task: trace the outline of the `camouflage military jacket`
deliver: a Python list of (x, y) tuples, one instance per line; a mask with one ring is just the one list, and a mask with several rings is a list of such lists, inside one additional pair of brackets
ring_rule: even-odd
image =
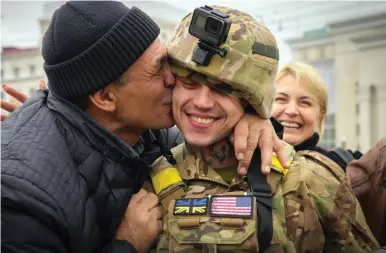
[[(348, 252), (352, 253), (367, 252), (372, 252), (378, 245), (367, 225), (362, 211), (347, 182), (345, 175), (338, 165), (316, 152), (308, 151), (295, 153), (289, 145), (288, 159), (291, 163), (288, 173), (280, 168), (280, 164), (273, 163), (272, 172), (267, 177), (267, 181), (271, 185), (273, 194), (273, 235), (270, 246), (266, 252), (271, 253), (279, 253)], [(214, 196), (218, 194), (233, 195), (250, 191), (250, 187), (244, 177), (236, 176), (229, 184), (222, 179), (213, 168), (203, 163), (201, 159), (189, 154), (183, 143), (172, 150), (177, 162), (176, 168), (182, 180), (175, 180), (172, 185), (165, 185), (165, 181), (173, 181), (173, 177), (170, 171), (164, 175), (163, 180), (157, 178), (161, 172), (170, 170), (172, 166), (162, 157), (155, 161), (153, 165), (152, 179), (154, 187), (165, 207), (164, 224), (164, 230), (157, 247), (157, 252), (258, 252), (256, 206), (252, 204), (254, 215), (246, 219), (239, 219), (230, 217), (214, 218), (207, 214), (201, 215), (176, 215), (177, 204), (175, 199), (181, 198), (184, 193), (186, 199), (193, 198), (197, 199), (207, 196)], [(176, 185), (184, 190), (176, 194)]]

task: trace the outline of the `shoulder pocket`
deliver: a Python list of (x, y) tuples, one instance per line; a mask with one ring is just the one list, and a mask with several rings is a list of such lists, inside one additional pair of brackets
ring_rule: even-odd
[(300, 151), (296, 154), (301, 155), (303, 155), (317, 162), (322, 165), (326, 168), (338, 179), (342, 182), (345, 181), (345, 174), (341, 167), (336, 163), (327, 157), (317, 152), (313, 151), (307, 151)]

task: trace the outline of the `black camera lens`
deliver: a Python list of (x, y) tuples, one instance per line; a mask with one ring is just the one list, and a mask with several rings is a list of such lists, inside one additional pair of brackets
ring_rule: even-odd
[(206, 17), (205, 17), (198, 15), (197, 16), (196, 21), (195, 23), (197, 27), (204, 29), (206, 21)]
[(214, 34), (215, 35), (219, 35), (221, 31), (222, 26), (222, 22), (212, 17), (208, 17), (207, 19), (206, 26), (205, 30), (210, 33)]

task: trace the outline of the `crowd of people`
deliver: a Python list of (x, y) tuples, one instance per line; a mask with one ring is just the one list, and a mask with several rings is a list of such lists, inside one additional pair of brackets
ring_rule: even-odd
[[(336, 151), (327, 151), (318, 146), (327, 112), (328, 92), (319, 72), (308, 64), (298, 62), (287, 64), (278, 70), (279, 52), (275, 38), (268, 28), (246, 13), (229, 7), (205, 6), (185, 16), (165, 46), (158, 39), (159, 27), (147, 14), (135, 7), (129, 8), (118, 1), (68, 1), (55, 11), (42, 41), (42, 53), (48, 85), (41, 81), (39, 90), (31, 98), (6, 84), (3, 90), (23, 104), (18, 107), (3, 100), (0, 106), (11, 114), (2, 116), (1, 217), (2, 234), (1, 247), (4, 252), (233, 252), (309, 253), (314, 252), (386, 252), (386, 137), (367, 153), (343, 151), (349, 158)], [(207, 43), (193, 28), (194, 24), (219, 36), (223, 41)], [(207, 20), (222, 20), (222, 28), (199, 23), (205, 13)]]

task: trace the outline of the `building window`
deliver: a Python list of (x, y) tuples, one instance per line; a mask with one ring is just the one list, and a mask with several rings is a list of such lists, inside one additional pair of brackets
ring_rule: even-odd
[(4, 70), (2, 68), (1, 70), (1, 80), (3, 80), (4, 74)]
[(356, 132), (357, 136), (360, 136), (360, 125), (358, 124), (356, 124)]
[(34, 65), (30, 65), (29, 70), (30, 68), (30, 75), (33, 76), (35, 75), (36, 70), (36, 66)]
[(336, 90), (334, 70), (334, 62), (331, 60), (324, 60), (326, 61), (313, 62), (312, 65), (317, 68), (321, 75), (327, 87), (328, 93), (328, 111), (326, 117), (324, 129), (324, 134), (320, 141), (320, 145), (324, 148), (330, 149), (335, 147), (337, 142), (336, 137), (336, 126), (335, 120), (336, 110), (334, 100), (335, 102), (335, 90)]
[(335, 130), (335, 114), (328, 114), (326, 117), (324, 128), (324, 133), (322, 137), (320, 142), (320, 146), (326, 149), (331, 149), (335, 147), (336, 146), (335, 141), (336, 141)]
[(20, 73), (20, 68), (18, 67), (17, 67), (13, 68), (13, 70), (14, 78), (18, 78)]

